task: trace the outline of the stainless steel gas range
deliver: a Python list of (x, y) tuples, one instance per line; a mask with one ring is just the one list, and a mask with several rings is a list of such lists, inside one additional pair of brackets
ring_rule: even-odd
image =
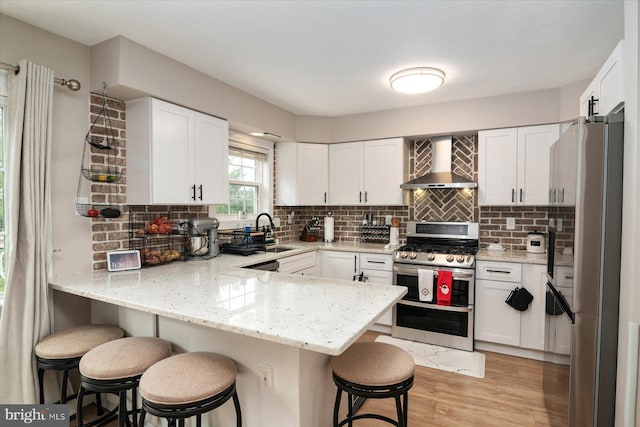
[(473, 350), (474, 325), (475, 257), (478, 247), (478, 223), (458, 222), (422, 222), (410, 221), (407, 225), (407, 244), (394, 252), (393, 284), (397, 286), (407, 286), (408, 292), (404, 298), (396, 304), (393, 313), (392, 336), (405, 339), (471, 351)]

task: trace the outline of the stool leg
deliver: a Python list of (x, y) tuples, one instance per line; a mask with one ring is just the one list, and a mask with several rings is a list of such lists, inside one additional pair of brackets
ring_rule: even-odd
[(201, 414), (198, 414), (196, 418), (196, 427), (201, 427), (202, 425)]
[(96, 393), (96, 399), (97, 411), (97, 415), (99, 416), (103, 415), (104, 411), (101, 400), (101, 395), (100, 393)]
[(40, 404), (44, 404), (44, 389), (43, 385), (44, 369), (40, 367), (38, 367), (37, 371), (38, 375), (39, 391), (39, 402)]
[(339, 387), (337, 390), (336, 398), (334, 406), (334, 412), (333, 423), (334, 427), (338, 427), (339, 426), (338, 421), (338, 417), (341, 398), (342, 391)]
[(77, 397), (76, 421), (76, 423), (77, 427), (83, 427), (83, 408), (82, 404), (84, 395), (84, 389), (82, 385), (80, 385), (80, 386)]
[(61, 404), (65, 404), (67, 399), (67, 393), (66, 395), (68, 380), (68, 371), (66, 368), (63, 372), (63, 377), (61, 387), (60, 402)]
[(118, 427), (124, 427), (125, 423), (129, 423), (127, 414), (126, 403), (126, 390), (124, 390), (119, 392), (119, 396), (118, 419)]
[(242, 419), (241, 410), (238, 397), (236, 391), (234, 390), (233, 398), (234, 406), (236, 411), (237, 423), (237, 427), (242, 427)]
[(400, 396), (396, 396), (395, 399), (396, 403), (396, 407), (398, 418), (398, 426), (404, 427), (406, 425), (404, 420), (404, 416), (402, 408), (402, 404), (401, 401)]
[(137, 416), (137, 411), (138, 413), (137, 406), (137, 388), (135, 385), (132, 390), (132, 417), (133, 425), (134, 427), (138, 427)]
[(143, 427), (146, 415), (146, 412), (143, 405), (140, 412), (139, 425)]
[(348, 392), (347, 391), (348, 403), (348, 417), (349, 421), (348, 425), (349, 427), (353, 427), (352, 417), (353, 415), (353, 396)]
[(408, 427), (408, 392), (405, 392), (403, 395), (404, 420), (405, 422), (404, 427)]
[(179, 421), (179, 427), (185, 427), (185, 419), (183, 418), (182, 417)]

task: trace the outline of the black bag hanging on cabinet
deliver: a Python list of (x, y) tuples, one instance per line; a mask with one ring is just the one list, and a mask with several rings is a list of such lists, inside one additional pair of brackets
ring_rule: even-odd
[(516, 287), (509, 295), (505, 301), (509, 305), (513, 308), (519, 311), (524, 311), (528, 309), (529, 305), (533, 300), (533, 296), (526, 288)]

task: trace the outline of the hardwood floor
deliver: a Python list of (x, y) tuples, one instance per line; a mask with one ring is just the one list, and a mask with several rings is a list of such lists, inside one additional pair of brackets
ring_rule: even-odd
[[(486, 355), (485, 378), (481, 379), (424, 367), (416, 366), (414, 387), (409, 391), (409, 427), (427, 426), (431, 427), (496, 426), (540, 427), (545, 426), (567, 426), (567, 398), (559, 393), (552, 397), (557, 403), (551, 412), (546, 409), (542, 384), (542, 376), (543, 362), (488, 352), (482, 352)], [(395, 418), (395, 406), (393, 400), (388, 399), (375, 401), (370, 399), (363, 406), (361, 411), (379, 413)], [(558, 393), (565, 388), (569, 378), (569, 367), (562, 365), (552, 365), (558, 380)], [(358, 427), (375, 427), (389, 425), (376, 420), (363, 420), (353, 424)], [(360, 340), (373, 341), (379, 334), (369, 331)]]
[[(545, 406), (542, 384), (542, 376), (543, 362), (488, 352), (482, 352), (486, 354), (485, 378), (480, 379), (458, 374), (417, 366), (415, 373), (415, 383), (409, 394), (409, 427), (427, 427), (504, 426), (523, 427), (566, 426), (567, 398), (559, 393), (566, 388), (569, 371), (568, 366), (552, 365), (558, 381), (558, 394), (552, 396), (556, 403), (550, 413)], [(395, 405), (392, 399), (376, 400), (369, 399), (362, 407), (361, 411), (373, 412), (395, 418)], [(360, 420), (354, 423), (354, 427), (380, 427), (390, 425), (376, 420)], [(380, 334), (368, 331), (359, 340), (372, 341)], [(84, 413), (88, 420), (94, 419), (95, 407), (87, 407)], [(75, 427), (75, 419), (71, 419), (70, 427)], [(117, 426), (116, 421), (109, 426)], [(262, 426), (266, 427), (285, 427), (283, 426)]]

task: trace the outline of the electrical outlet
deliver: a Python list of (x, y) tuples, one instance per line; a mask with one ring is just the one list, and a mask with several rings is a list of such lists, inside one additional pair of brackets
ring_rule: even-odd
[(273, 392), (273, 367), (270, 365), (259, 365), (259, 378), (260, 382), (259, 389), (264, 392), (271, 393)]
[(514, 230), (515, 228), (515, 218), (513, 217), (510, 217), (506, 218), (506, 229), (509, 230)]

